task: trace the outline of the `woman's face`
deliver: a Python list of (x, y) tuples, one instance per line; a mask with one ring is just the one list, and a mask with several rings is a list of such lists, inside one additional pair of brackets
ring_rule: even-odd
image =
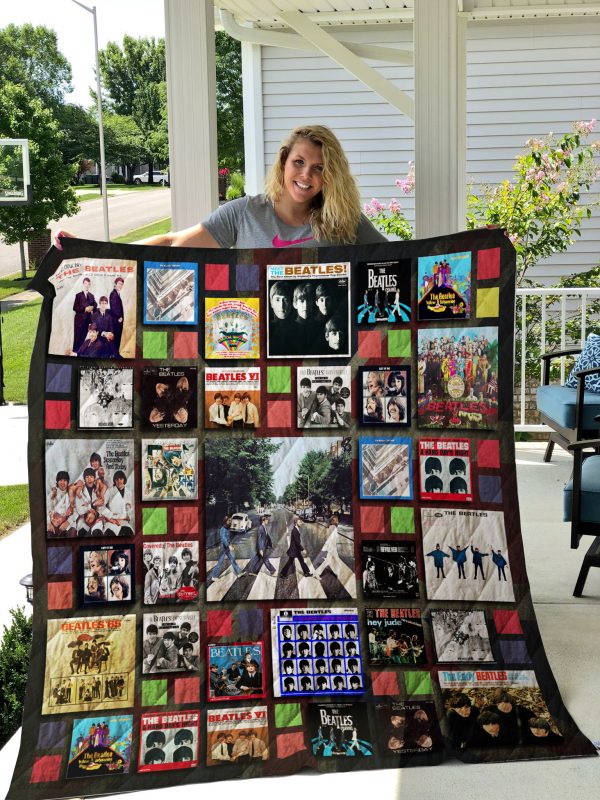
[(284, 195), (296, 203), (308, 206), (317, 195), (323, 190), (323, 167), (322, 148), (307, 139), (299, 139), (292, 147), (285, 162), (283, 179), (284, 189)]

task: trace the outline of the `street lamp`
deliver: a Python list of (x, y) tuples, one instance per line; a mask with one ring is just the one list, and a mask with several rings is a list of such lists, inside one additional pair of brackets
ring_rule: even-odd
[(93, 15), (94, 25), (95, 51), (96, 71), (97, 93), (97, 109), (99, 133), (100, 158), (101, 166), (101, 187), (103, 202), (104, 228), (104, 238), (106, 242), (110, 241), (109, 229), (108, 202), (106, 182), (106, 175), (105, 154), (101, 89), (98, 40), (96, 6), (91, 8), (76, 0), (71, 1), (75, 3)]

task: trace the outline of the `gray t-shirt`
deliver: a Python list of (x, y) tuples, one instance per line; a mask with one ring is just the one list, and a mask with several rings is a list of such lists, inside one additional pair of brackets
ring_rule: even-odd
[[(299, 227), (290, 226), (277, 217), (270, 201), (261, 193), (255, 196), (248, 196), (227, 202), (220, 206), (202, 223), (206, 229), (222, 248), (264, 248), (297, 246), (302, 247), (324, 247), (340, 243), (323, 240), (315, 241), (310, 224)], [(356, 244), (371, 244), (389, 241), (371, 223), (362, 213), (357, 233)]]

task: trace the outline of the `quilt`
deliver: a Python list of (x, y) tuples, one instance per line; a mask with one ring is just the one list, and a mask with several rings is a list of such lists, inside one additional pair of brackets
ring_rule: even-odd
[(450, 756), (473, 762), (584, 756), (596, 753), (566, 711), (548, 664), (533, 611), (523, 554), (515, 470), (512, 408), (515, 253), (502, 231), (484, 230), (420, 241), (322, 249), (224, 250), (180, 249), (66, 240), (62, 252), (51, 249), (32, 284), (44, 297), (30, 373), (29, 472), (34, 569), (34, 635), (21, 745), (8, 800), (78, 797), (191, 783), (294, 773), (307, 768), (329, 772), (438, 764)]

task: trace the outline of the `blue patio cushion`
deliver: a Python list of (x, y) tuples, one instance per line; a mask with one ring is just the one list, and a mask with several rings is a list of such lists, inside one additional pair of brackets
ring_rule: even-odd
[[(575, 429), (576, 389), (558, 385), (538, 386), (537, 393), (537, 409), (556, 422), (558, 426), (571, 429)], [(599, 423), (594, 421), (594, 417), (600, 414), (600, 394), (594, 392), (584, 391), (584, 404), (582, 428), (586, 430), (596, 430), (600, 429)]]
[[(584, 370), (600, 367), (600, 336), (591, 332), (588, 336), (583, 350), (578, 357), (565, 383), (566, 387), (577, 388), (577, 372)], [(586, 376), (585, 381), (585, 388), (596, 393), (600, 393), (600, 373)]]
[[(583, 461), (581, 487), (581, 510), (580, 519), (584, 522), (600, 523), (600, 455), (589, 456)], [(564, 507), (564, 521), (571, 521), (572, 501), (572, 478), (565, 486), (563, 495)]]

